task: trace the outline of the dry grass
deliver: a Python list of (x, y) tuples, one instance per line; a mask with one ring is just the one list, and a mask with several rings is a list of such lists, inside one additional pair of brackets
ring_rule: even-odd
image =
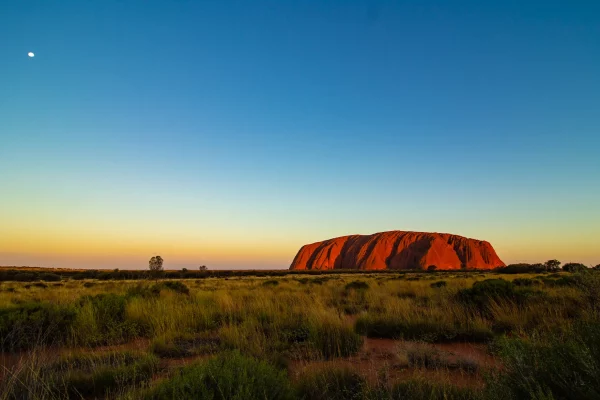
[[(529, 338), (568, 332), (575, 323), (596, 318), (594, 308), (589, 299), (595, 292), (591, 289), (584, 291), (575, 286), (538, 283), (530, 287), (515, 286), (518, 293), (533, 294), (524, 301), (501, 297), (488, 298), (484, 304), (465, 302), (463, 292), (475, 283), (499, 276), (492, 274), (457, 274), (437, 272), (428, 274), (345, 275), (211, 278), (183, 280), (189, 292), (147, 281), (130, 281), (66, 280), (46, 283), (46, 288), (23, 282), (0, 282), (0, 331), (5, 335), (1, 343), (5, 351), (12, 351), (9, 331), (20, 324), (22, 330), (32, 326), (31, 341), (19, 343), (20, 349), (28, 350), (25, 363), (7, 364), (0, 390), (0, 398), (10, 398), (22, 377), (32, 380), (44, 365), (44, 354), (77, 347), (89, 352), (98, 346), (126, 346), (133, 341), (142, 338), (148, 342), (147, 351), (165, 359), (212, 355), (232, 350), (284, 369), (293, 361), (312, 362), (344, 358), (358, 353), (363, 339), (358, 335), (420, 341), (424, 343), (473, 342), (491, 343), (495, 338), (506, 336)], [(481, 366), (475, 361), (434, 350), (424, 345), (399, 351), (398, 358), (405, 360), (406, 368), (417, 370), (455, 370), (471, 375), (480, 373)], [(22, 314), (31, 305), (42, 305), (72, 312), (53, 336), (47, 333), (48, 325), (39, 324), (40, 314)], [(44, 392), (44, 379), (39, 379), (28, 398), (47, 398), (49, 391)], [(147, 383), (134, 380), (122, 384), (121, 394)], [(430, 390), (415, 383), (396, 390), (407, 391)], [(534, 275), (509, 275), (506, 280), (523, 279), (536, 280)], [(380, 393), (383, 388), (360, 388), (361, 393)], [(351, 373), (335, 372), (332, 376), (355, 379)], [(170, 376), (172, 370), (159, 368), (160, 376)], [(394, 382), (383, 382), (388, 394)], [(446, 285), (431, 285), (443, 280)]]

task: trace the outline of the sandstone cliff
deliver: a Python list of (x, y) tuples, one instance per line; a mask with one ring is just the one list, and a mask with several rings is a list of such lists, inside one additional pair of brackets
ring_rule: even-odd
[(297, 254), (289, 268), (295, 270), (344, 269), (378, 270), (385, 269), (426, 269), (431, 265), (435, 265), (438, 270), (449, 270), (465, 268), (474, 269), (492, 269), (505, 265), (497, 255), (491, 244), (487, 242), (450, 234), (394, 231), (364, 235), (355, 235), (340, 237), (303, 246)]

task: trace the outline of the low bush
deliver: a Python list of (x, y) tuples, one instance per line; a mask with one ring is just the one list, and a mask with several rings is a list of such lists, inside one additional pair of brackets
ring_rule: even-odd
[(183, 368), (178, 374), (166, 381), (161, 382), (153, 388), (140, 394), (138, 398), (153, 400), (182, 399), (243, 400), (292, 400), (295, 396), (285, 372), (277, 369), (265, 362), (241, 355), (238, 351), (224, 353), (213, 359)]
[(72, 307), (58, 306), (45, 303), (26, 303), (15, 307), (0, 309), (0, 349), (9, 351), (27, 349), (37, 346), (58, 344), (66, 342), (77, 311)]
[(355, 280), (345, 285), (345, 290), (365, 290), (369, 289), (369, 286), (367, 282)]
[(170, 290), (174, 292), (186, 295), (189, 295), (189, 289), (183, 282), (177, 281), (165, 281), (155, 285), (151, 290), (157, 294), (162, 290)]
[(457, 295), (459, 300), (465, 304), (473, 305), (483, 311), (486, 311), (489, 305), (493, 302), (504, 301), (508, 300), (520, 304), (524, 304), (527, 300), (540, 292), (535, 292), (530, 289), (524, 288), (519, 288), (511, 282), (503, 279), (488, 279), (483, 281), (475, 282), (471, 288), (459, 291)]
[(512, 283), (516, 286), (525, 287), (529, 287), (540, 284), (540, 281), (527, 278), (517, 278), (512, 281)]
[[(311, 330), (310, 329), (309, 323), (304, 315), (300, 314), (291, 314), (279, 320), (276, 325), (267, 323), (264, 323), (263, 330), (266, 334), (272, 334), (277, 333), (280, 339), (287, 344), (302, 343), (309, 340)], [(278, 331), (276, 332), (270, 331), (270, 329)]]
[(442, 280), (443, 281), (438, 281), (430, 284), (430, 287), (433, 288), (441, 288), (447, 286), (447, 282)]
[(541, 278), (541, 280), (545, 286), (550, 287), (564, 287), (577, 286), (578, 282), (575, 276), (550, 276)]
[(133, 321), (126, 319), (126, 313), (127, 297), (114, 294), (100, 294), (93, 296), (85, 296), (80, 299), (79, 304), (79, 308), (76, 319), (74, 323), (73, 335), (76, 343), (86, 345), (95, 345), (117, 343), (125, 341), (130, 338), (143, 334), (141, 326)]
[(569, 334), (548, 336), (531, 341), (502, 338), (495, 345), (503, 361), (503, 372), (495, 376), (490, 384), (490, 391), (503, 398), (524, 399), (596, 399), (600, 398), (600, 322), (579, 322)]
[(264, 286), (275, 286), (279, 285), (279, 281), (275, 280), (268, 280), (264, 282), (261, 284)]
[(582, 271), (587, 271), (588, 269), (584, 264), (578, 263), (567, 263), (563, 265), (562, 269), (567, 272), (573, 273), (584, 272)]

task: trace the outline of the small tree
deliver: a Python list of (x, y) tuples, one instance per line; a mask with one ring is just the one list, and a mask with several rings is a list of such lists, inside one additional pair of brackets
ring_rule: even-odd
[(182, 268), (181, 272), (185, 273), (189, 271), (188, 270), (187, 268)]
[(207, 271), (207, 267), (204, 265), (203, 265), (199, 267), (199, 270), (202, 271)]
[(155, 256), (150, 259), (149, 263), (149, 267), (150, 273), (156, 277), (163, 271), (163, 260), (161, 256)]
[(561, 262), (555, 259), (551, 260), (548, 260), (544, 265), (548, 271), (555, 271), (559, 269), (560, 269)]
[(434, 272), (437, 268), (437, 266), (435, 265), (429, 265), (427, 269), (427, 271), (432, 272)]

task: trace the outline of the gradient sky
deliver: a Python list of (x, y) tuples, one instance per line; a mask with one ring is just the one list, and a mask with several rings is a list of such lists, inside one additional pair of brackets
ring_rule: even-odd
[(550, 259), (600, 264), (600, 1), (262, 1), (4, 0), (0, 2), (0, 265), (112, 268), (145, 268), (151, 255), (162, 254), (167, 268), (195, 267), (204, 263), (210, 268), (287, 268), (300, 245), (336, 236), (398, 229), (447, 232), (490, 241), (505, 262), (535, 262)]

